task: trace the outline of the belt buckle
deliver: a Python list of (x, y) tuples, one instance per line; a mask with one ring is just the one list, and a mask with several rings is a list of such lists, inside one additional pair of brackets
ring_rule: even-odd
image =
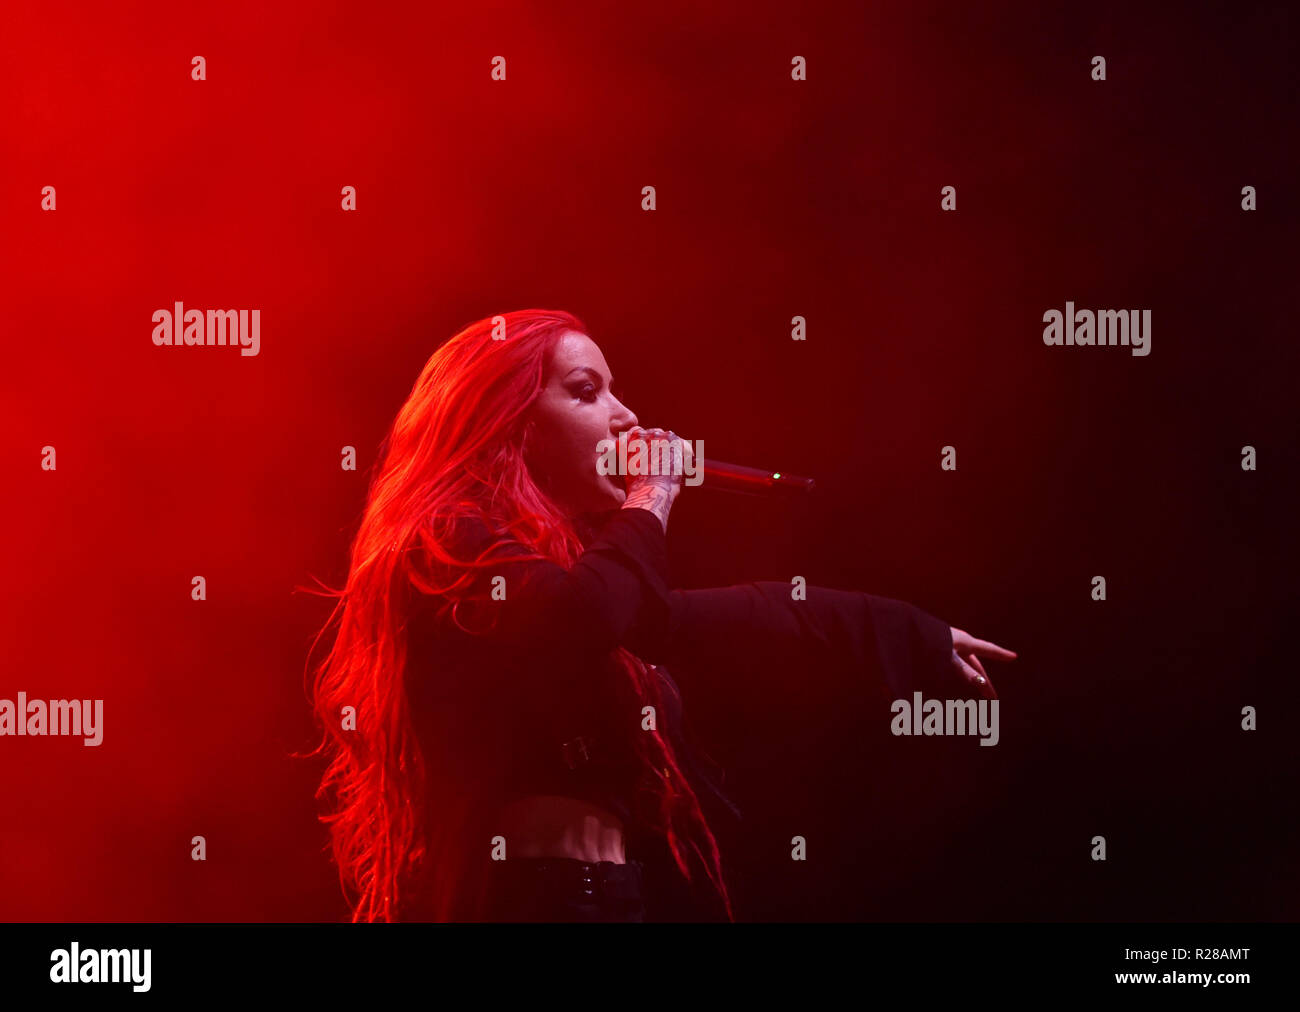
[(561, 749), (563, 760), (570, 770), (575, 769), (592, 759), (591, 751), (595, 744), (594, 739), (587, 736), (579, 736), (562, 744)]
[(581, 862), (579, 870), (581, 877), (580, 882), (583, 893), (589, 897), (603, 897), (603, 888), (604, 884), (602, 876), (597, 875), (598, 866), (592, 863)]

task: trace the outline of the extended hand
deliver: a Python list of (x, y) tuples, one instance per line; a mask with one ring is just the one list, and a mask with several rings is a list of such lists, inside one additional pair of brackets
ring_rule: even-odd
[(1017, 656), (1015, 652), (1008, 650), (990, 642), (978, 639), (955, 627), (951, 627), (953, 646), (953, 664), (959, 675), (968, 682), (984, 699), (998, 699), (997, 694), (990, 679), (978, 658), (981, 657), (1014, 660)]

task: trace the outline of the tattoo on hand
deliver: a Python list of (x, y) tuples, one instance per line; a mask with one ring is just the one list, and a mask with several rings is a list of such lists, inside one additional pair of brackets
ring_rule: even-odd
[(672, 503), (672, 497), (668, 488), (656, 485), (643, 485), (628, 494), (622, 508), (640, 508), (649, 510), (657, 516), (666, 532), (669, 514)]

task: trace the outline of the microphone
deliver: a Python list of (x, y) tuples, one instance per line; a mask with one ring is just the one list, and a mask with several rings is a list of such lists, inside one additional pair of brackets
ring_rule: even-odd
[(811, 492), (815, 486), (814, 479), (789, 474), (785, 472), (752, 468), (703, 458), (699, 462), (703, 479), (700, 488), (745, 495), (797, 495)]

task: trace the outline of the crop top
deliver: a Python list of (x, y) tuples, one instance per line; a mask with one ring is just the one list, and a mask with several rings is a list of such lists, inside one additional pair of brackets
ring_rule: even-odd
[(656, 514), (636, 507), (614, 511), (570, 570), (550, 560), (522, 558), (530, 551), (478, 520), (458, 521), (453, 555), (476, 560), (488, 546), (496, 563), (476, 572), (476, 579), (458, 608), (459, 628), (444, 600), (416, 592), (409, 615), (407, 687), (417, 733), (431, 762), (484, 805), (530, 794), (555, 794), (591, 801), (635, 825), (639, 778), (634, 735), (642, 734), (643, 704), (611, 654), (622, 645), (648, 664), (664, 698), (655, 725), (670, 741), (707, 814), (739, 814), (721, 789), (721, 777), (686, 734), (680, 690), (667, 669), (692, 672), (692, 678), (739, 677), (737, 695), (756, 671), (778, 669), (797, 690), (801, 672), (831, 673), (895, 699), (917, 689), (942, 690), (952, 677), (950, 627), (906, 602), (855, 592), (809, 586), (797, 600), (789, 583), (763, 582), (694, 590), (668, 588), (666, 535)]

